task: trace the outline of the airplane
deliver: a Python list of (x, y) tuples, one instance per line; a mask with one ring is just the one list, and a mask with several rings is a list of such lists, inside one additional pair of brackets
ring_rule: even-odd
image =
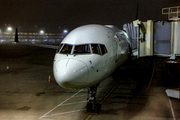
[(132, 55), (130, 46), (130, 42), (126, 32), (122, 30), (120, 30), (115, 27), (111, 25), (105, 25), (92, 24), (88, 25), (85, 25), (77, 28), (72, 31), (63, 39), (58, 48), (55, 55), (54, 59), (53, 68), (53, 72), (55, 79), (59, 86), (66, 89), (77, 89), (88, 88), (88, 92), (87, 105), (87, 109), (86, 107), (87, 112), (92, 111), (99, 111), (101, 108), (100, 104), (96, 102), (96, 98), (97, 88), (101, 82), (116, 70), (120, 66), (124, 64)]

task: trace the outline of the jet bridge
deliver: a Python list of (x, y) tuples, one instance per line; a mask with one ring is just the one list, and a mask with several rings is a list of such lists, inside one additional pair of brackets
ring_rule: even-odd
[(151, 56), (155, 55), (160, 56), (164, 56), (169, 57), (174, 55), (175, 53), (176, 55), (180, 54), (180, 42), (179, 37), (180, 39), (180, 34), (178, 34), (180, 31), (180, 21), (155, 21), (149, 20), (146, 22), (142, 22), (138, 20), (136, 20), (131, 23), (125, 24), (123, 27), (124, 29), (127, 33), (130, 39), (131, 43), (131, 47), (134, 52), (134, 55), (138, 57)]
[(133, 51), (134, 55), (138, 57), (151, 56), (155, 55), (158, 56), (164, 56), (168, 57), (175, 56), (179, 56), (180, 54), (180, 33), (179, 35), (180, 29), (180, 6), (178, 6), (176, 7), (163, 8), (162, 10), (162, 14), (168, 14), (168, 16), (169, 20), (165, 21), (157, 21), (149, 20), (145, 22), (139, 21), (141, 20), (136, 20), (130, 23), (125, 24), (123, 27), (123, 28), (127, 33), (130, 39), (131, 43), (131, 48)]
[[(134, 55), (135, 56), (139, 57), (152, 56), (169, 57), (171, 59), (167, 59), (167, 67), (169, 72), (171, 76), (177, 78), (179, 81), (180, 79), (180, 33), (180, 6), (176, 6), (178, 7), (173, 7), (163, 8), (162, 10), (162, 14), (167, 14), (169, 20), (165, 21), (157, 21), (149, 20), (145, 22), (139, 21), (141, 20), (136, 20), (131, 23), (128, 23), (123, 26), (124, 29), (127, 33), (131, 42), (131, 45), (130, 45)], [(170, 90), (172, 89), (167, 89), (166, 92), (169, 97), (172, 97), (180, 99), (179, 94), (180, 96), (180, 89)]]

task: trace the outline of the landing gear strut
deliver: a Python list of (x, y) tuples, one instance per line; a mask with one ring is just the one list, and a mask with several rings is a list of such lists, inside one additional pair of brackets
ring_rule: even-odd
[(89, 88), (88, 89), (88, 96), (87, 101), (88, 99), (87, 104), (87, 106), (86, 111), (91, 114), (91, 113), (94, 114), (99, 113), (101, 110), (101, 104), (96, 102), (96, 96), (95, 98), (97, 91), (97, 87), (100, 85), (98, 84)]

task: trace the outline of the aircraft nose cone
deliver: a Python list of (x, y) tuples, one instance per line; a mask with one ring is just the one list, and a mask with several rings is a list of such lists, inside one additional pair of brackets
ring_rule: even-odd
[(54, 76), (56, 81), (61, 87), (66, 88), (75, 89), (82, 88), (85, 84), (88, 76), (88, 72), (87, 65), (84, 63), (78, 60), (72, 59), (62, 59), (64, 60), (60, 60), (54, 63)]

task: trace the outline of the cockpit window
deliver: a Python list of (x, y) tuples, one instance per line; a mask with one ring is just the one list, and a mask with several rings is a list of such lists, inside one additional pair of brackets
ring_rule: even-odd
[(94, 54), (98, 54), (101, 55), (101, 52), (99, 47), (98, 44), (91, 44), (92, 51)]
[(56, 52), (56, 53), (60, 53), (59, 52), (61, 49), (63, 45), (64, 44), (60, 44)]
[(71, 45), (69, 45), (65, 44), (60, 52), (60, 53), (67, 54), (71, 54), (71, 51), (73, 46)]
[(91, 53), (90, 49), (89, 44), (85, 44), (87, 45), (75, 45), (74, 52), (72, 53), (77, 54), (90, 54)]
[(90, 44), (76, 45), (64, 44), (60, 44), (59, 48), (57, 49), (57, 53), (66, 54), (92, 54), (90, 53), (95, 54), (103, 55), (106, 54), (108, 52), (105, 46), (106, 45), (101, 44), (97, 44), (93, 43), (94, 44)]
[(106, 54), (107, 53), (107, 49), (106, 49), (105, 45), (100, 44), (102, 55)]

